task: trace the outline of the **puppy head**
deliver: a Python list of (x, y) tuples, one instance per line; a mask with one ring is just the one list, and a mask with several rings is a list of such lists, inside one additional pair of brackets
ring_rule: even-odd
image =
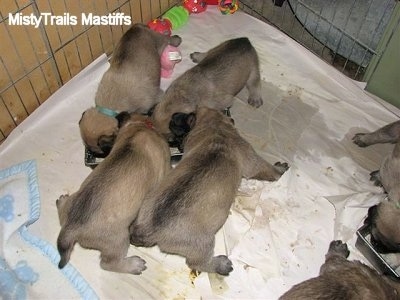
[(400, 209), (391, 201), (384, 201), (377, 205), (370, 207), (368, 211), (368, 216), (364, 222), (370, 226), (371, 238), (371, 243), (375, 250), (381, 253), (387, 253), (400, 252)]
[(219, 111), (205, 107), (199, 107), (195, 113), (183, 113), (181, 112), (173, 114), (171, 120), (169, 124), (169, 128), (173, 136), (170, 142), (170, 146), (178, 147), (182, 152), (183, 143), (186, 137), (196, 124), (199, 124), (199, 126), (210, 126), (221, 122), (224, 123), (229, 124), (229, 126), (234, 126), (234, 120), (228, 116), (224, 115)]
[(219, 111), (210, 108), (204, 107), (199, 107), (196, 112), (188, 113), (179, 112), (173, 114), (171, 120), (169, 124), (169, 128), (175, 137), (185, 137), (196, 124), (211, 124), (216, 121), (220, 121), (234, 125), (234, 120), (230, 116), (224, 115)]
[(79, 122), (80, 131), (83, 141), (87, 148), (91, 151), (98, 157), (104, 157), (108, 155), (111, 149), (118, 131), (118, 123), (117, 119), (105, 115), (99, 112), (94, 108), (90, 108), (83, 113), (81, 118)]
[(194, 126), (196, 122), (196, 117), (195, 113), (190, 113), (188, 114), (179, 112), (173, 114), (171, 120), (169, 124), (169, 128), (174, 135), (175, 136), (179, 137), (183, 137), (187, 135)]
[(185, 138), (190, 131), (194, 126), (196, 122), (196, 117), (195, 113), (190, 113), (188, 114), (179, 112), (173, 114), (171, 120), (169, 124), (169, 128), (172, 134), (172, 137), (169, 142), (170, 146), (177, 147), (181, 151), (183, 151), (183, 143)]

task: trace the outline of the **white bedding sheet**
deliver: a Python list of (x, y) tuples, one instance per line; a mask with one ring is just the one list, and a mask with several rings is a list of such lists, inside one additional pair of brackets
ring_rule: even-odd
[[(263, 84), (264, 105), (256, 110), (246, 103), (246, 89), (240, 93), (231, 110), (236, 125), (241, 133), (265, 159), (271, 162), (286, 161), (291, 167), (278, 182), (269, 183), (244, 179), (226, 224), (217, 235), (216, 253), (226, 253), (233, 262), (234, 270), (228, 277), (204, 273), (192, 278), (183, 258), (160, 253), (157, 247), (148, 249), (131, 247), (128, 254), (139, 255), (147, 261), (147, 270), (139, 276), (107, 272), (100, 269), (98, 252), (81, 248), (76, 245), (70, 261), (71, 274), (61, 273), (57, 268), (56, 239), (60, 229), (55, 202), (61, 194), (74, 192), (90, 171), (83, 163), (83, 145), (80, 138), (78, 124), (82, 112), (92, 104), (97, 85), (108, 64), (106, 57), (102, 56), (64, 86), (12, 132), (0, 148), (0, 169), (8, 169), (25, 161), (33, 161), (34, 180), (39, 194), (35, 199), (40, 205), (40, 216), (26, 218), (10, 231), (9, 224), (0, 214), (0, 257), (15, 271), (18, 262), (27, 260), (36, 275), (22, 283), (28, 298), (149, 299), (211, 298), (230, 299), (276, 299), (294, 284), (317, 275), (330, 241), (337, 238), (349, 243), (352, 258), (364, 260), (354, 246), (356, 229), (361, 225), (369, 207), (384, 198), (383, 191), (369, 182), (369, 172), (378, 168), (382, 158), (390, 152), (392, 145), (377, 145), (366, 148), (358, 148), (351, 140), (355, 132), (374, 130), (399, 118), (400, 113), (398, 109), (386, 104), (363, 90), (363, 85), (346, 77), (276, 29), (239, 11), (232, 15), (223, 15), (211, 5), (206, 12), (190, 16), (188, 23), (174, 32), (184, 38), (180, 48), (184, 59), (176, 65), (172, 78), (162, 80), (162, 88), (166, 88), (175, 77), (194, 65), (188, 57), (192, 51), (205, 51), (227, 39), (243, 36), (248, 36), (259, 54)], [(16, 240), (12, 233), (20, 235), (25, 231), (46, 244), (46, 255), (41, 245)], [(7, 199), (4, 187), (13, 188), (3, 178), (9, 178), (9, 171), (0, 176), (0, 201)], [(28, 199), (26, 195), (16, 194), (16, 202)], [(47, 262), (34, 264), (48, 256)], [(25, 188), (26, 182), (16, 189)], [(17, 216), (25, 216), (24, 211)]]

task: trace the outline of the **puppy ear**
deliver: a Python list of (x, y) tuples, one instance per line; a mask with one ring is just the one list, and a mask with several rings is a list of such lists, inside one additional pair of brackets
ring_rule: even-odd
[(115, 135), (109, 136), (103, 135), (99, 137), (98, 142), (98, 146), (102, 151), (105, 158), (110, 152), (114, 144), (115, 140)]
[(150, 117), (153, 115), (155, 108), (157, 104), (153, 106), (148, 110), (148, 111), (146, 115)]
[(87, 112), (85, 110), (82, 114), (80, 119), (78, 123), (80, 125), (81, 122), (83, 118), (85, 113)]
[(120, 128), (129, 120), (131, 116), (130, 115), (127, 111), (124, 111), (120, 113), (116, 116), (114, 117), (117, 119), (118, 123), (118, 128)]
[(367, 217), (364, 221), (364, 224), (371, 226), (375, 221), (377, 217), (378, 213), (378, 205), (374, 205), (368, 209), (368, 213)]
[(194, 127), (197, 119), (196, 118), (196, 114), (194, 113), (190, 113), (187, 117), (186, 123), (187, 121), (187, 123), (191, 130)]

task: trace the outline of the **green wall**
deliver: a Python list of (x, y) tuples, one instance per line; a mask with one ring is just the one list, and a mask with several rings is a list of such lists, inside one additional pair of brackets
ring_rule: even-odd
[(400, 108), (400, 3), (397, 3), (396, 7), (383, 37), (378, 48), (378, 56), (373, 59), (367, 69), (364, 79), (367, 83), (366, 90), (374, 94)]

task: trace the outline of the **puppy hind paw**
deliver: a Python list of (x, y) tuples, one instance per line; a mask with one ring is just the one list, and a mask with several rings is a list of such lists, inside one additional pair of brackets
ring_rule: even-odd
[(230, 259), (227, 256), (223, 255), (218, 255), (220, 256), (213, 257), (213, 260), (216, 265), (216, 267), (215, 272), (221, 275), (227, 276), (233, 269), (232, 263)]
[(129, 273), (136, 275), (140, 275), (147, 267), (146, 266), (146, 261), (141, 258), (138, 256), (132, 256), (127, 258), (126, 257), (127, 263), (128, 265), (129, 263)]
[(200, 55), (201, 57), (202, 53), (200, 52), (194, 52), (190, 54), (190, 59), (193, 61), (191, 62), (198, 63), (201, 61)]
[(348, 249), (347, 244), (342, 242), (341, 240), (335, 240), (331, 242), (329, 246), (328, 254), (334, 254), (339, 255), (345, 258), (347, 258), (348, 257), (350, 253)]
[(263, 105), (263, 100), (260, 96), (260, 98), (248, 98), (248, 104), (256, 108), (257, 108)]
[(181, 44), (182, 40), (182, 38), (181, 37), (177, 35), (174, 35), (169, 38), (169, 45), (176, 47), (177, 47)]
[(69, 194), (64, 194), (60, 196), (56, 201), (56, 206), (58, 207), (61, 203), (61, 202), (66, 200), (69, 196)]
[(379, 170), (375, 170), (370, 173), (370, 181), (373, 181), (375, 186), (377, 186), (382, 187), (381, 178), (380, 179), (380, 174)]
[(363, 139), (366, 134), (364, 133), (357, 133), (357, 135), (356, 133), (352, 139), (354, 143), (360, 147), (365, 147), (370, 146), (364, 141), (363, 140)]
[(288, 163), (284, 162), (285, 163), (277, 162), (274, 165), (274, 166), (277, 170), (281, 172), (281, 174), (285, 173), (289, 168), (289, 167)]

